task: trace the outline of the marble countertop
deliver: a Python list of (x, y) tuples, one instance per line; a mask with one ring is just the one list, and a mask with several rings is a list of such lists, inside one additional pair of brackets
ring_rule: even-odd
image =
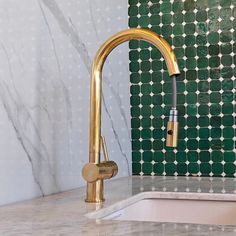
[(235, 199), (236, 187), (236, 178), (219, 178), (197, 177), (141, 177), (135, 176), (121, 178), (105, 182), (105, 193), (106, 201), (102, 204), (89, 204), (84, 202), (85, 186), (78, 189), (28, 201), (18, 203), (0, 207), (0, 236), (37, 235), (43, 236), (54, 235), (62, 236), (67, 235), (81, 235), (85, 236), (89, 235), (98, 236), (123, 235), (159, 235), (163, 236), (182, 235), (212, 235), (216, 236), (221, 235), (236, 235), (236, 226), (197, 225), (191, 224), (159, 223), (150, 222), (120, 221), (104, 220), (88, 219), (85, 215), (94, 211), (111, 205), (127, 198), (143, 192), (157, 191), (162, 192), (181, 192), (218, 193), (228, 197), (230, 193)]

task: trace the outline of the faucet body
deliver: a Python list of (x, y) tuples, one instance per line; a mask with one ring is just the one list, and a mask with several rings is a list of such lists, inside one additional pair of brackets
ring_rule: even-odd
[[(162, 54), (165, 60), (169, 74), (172, 78), (173, 86), (173, 103), (168, 124), (167, 139), (167, 146), (177, 147), (177, 132), (178, 128), (176, 104), (176, 85), (175, 76), (180, 73), (175, 55), (168, 42), (158, 35), (150, 30), (132, 28), (120, 32), (114, 35), (103, 44), (98, 51), (93, 61), (91, 79), (90, 104), (90, 130), (89, 159), (89, 163), (85, 165), (82, 172), (83, 176), (87, 182), (87, 191), (86, 202), (100, 202), (104, 201), (103, 190), (104, 179), (110, 178), (116, 175), (118, 168), (115, 162), (108, 160), (105, 141), (101, 135), (101, 113), (102, 91), (102, 68), (107, 57), (115, 47), (124, 42), (132, 40), (143, 40), (152, 44), (158, 48)], [(100, 157), (100, 150), (101, 144), (102, 144), (105, 161), (101, 162)]]

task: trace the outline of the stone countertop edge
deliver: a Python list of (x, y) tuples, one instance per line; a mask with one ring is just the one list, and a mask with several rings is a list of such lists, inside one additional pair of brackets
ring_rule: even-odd
[(77, 189), (27, 201), (21, 202), (0, 207), (0, 236), (37, 235), (43, 236), (56, 235), (60, 236), (67, 235), (95, 235), (99, 236), (116, 235), (159, 235), (163, 236), (168, 235), (186, 235), (217, 235), (236, 235), (236, 226), (207, 225), (191, 224), (161, 223), (153, 222), (119, 221), (91, 219), (98, 216), (100, 209), (108, 210), (112, 208), (116, 210), (147, 197), (176, 198), (183, 197), (190, 198), (195, 196), (191, 193), (202, 193), (199, 198), (204, 199), (236, 201), (236, 178), (202, 177), (175, 177), (147, 176), (143, 177), (139, 176), (132, 176), (106, 181), (105, 186), (105, 192), (106, 202), (99, 204), (84, 203), (86, 188), (82, 187)]

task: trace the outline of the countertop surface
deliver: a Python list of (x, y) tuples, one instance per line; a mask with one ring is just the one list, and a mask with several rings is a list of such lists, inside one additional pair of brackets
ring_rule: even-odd
[(142, 177), (135, 176), (131, 177), (125, 177), (105, 182), (105, 193), (106, 201), (102, 204), (89, 204), (84, 202), (85, 193), (86, 189), (83, 187), (73, 190), (45, 197), (0, 207), (0, 236), (37, 235), (43, 236), (54, 235), (62, 236), (67, 235), (91, 235), (98, 236), (121, 235), (159, 235), (163, 236), (168, 235), (190, 236), (197, 235), (209, 235), (213, 236), (224, 235), (236, 235), (236, 226), (199, 225), (195, 224), (159, 223), (149, 222), (122, 221), (102, 220), (87, 219), (86, 214), (112, 205), (128, 198), (144, 192), (181, 192), (192, 193), (196, 192), (201, 193), (217, 193), (228, 198), (230, 193), (235, 199), (236, 187), (236, 178), (219, 178), (197, 177)]

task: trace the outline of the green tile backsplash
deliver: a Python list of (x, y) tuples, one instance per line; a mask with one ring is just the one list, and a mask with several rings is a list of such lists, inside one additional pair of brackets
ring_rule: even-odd
[(213, 176), (236, 176), (235, 127), (235, 108), (236, 70), (235, 66), (236, 60), (236, 8), (236, 0), (196, 0), (175, 1), (165, 0), (160, 1), (154, 0), (129, 0), (129, 27), (135, 27), (148, 28), (163, 36), (173, 47), (182, 73), (177, 79), (179, 122), (179, 136), (178, 147), (174, 149), (165, 146), (166, 126), (171, 105), (171, 81), (167, 72), (165, 63), (158, 50), (148, 43), (141, 41), (131, 41), (129, 45), (131, 92), (132, 159), (133, 175), (190, 175)]

